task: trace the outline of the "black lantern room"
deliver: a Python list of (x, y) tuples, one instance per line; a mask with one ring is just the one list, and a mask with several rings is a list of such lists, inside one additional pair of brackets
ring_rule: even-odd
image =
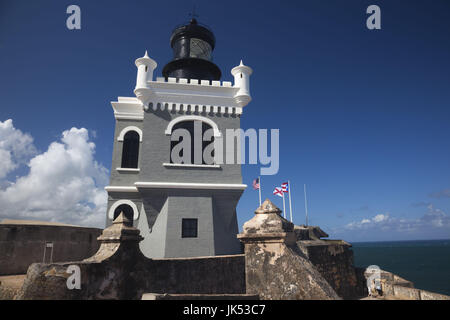
[(176, 28), (172, 33), (170, 40), (171, 46), (173, 50), (174, 56), (173, 60), (168, 63), (163, 69), (162, 73), (164, 77), (185, 78), (189, 79), (210, 80), (220, 80), (221, 76), (221, 72), (217, 65), (212, 62), (212, 52), (215, 46), (215, 35), (207, 28), (198, 24), (197, 19), (192, 19), (190, 23)]

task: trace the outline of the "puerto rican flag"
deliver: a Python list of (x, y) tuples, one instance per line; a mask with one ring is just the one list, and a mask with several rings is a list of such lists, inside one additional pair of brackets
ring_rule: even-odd
[(288, 193), (289, 191), (289, 183), (287, 182), (285, 182), (281, 184), (281, 188), (284, 193)]
[(275, 191), (274, 189), (273, 194), (279, 196), (279, 197), (283, 197), (283, 192), (282, 188), (278, 187), (275, 187)]
[(259, 178), (257, 178), (253, 180), (253, 184), (251, 185), (253, 185), (253, 189), (256, 190), (260, 189), (260, 183)]

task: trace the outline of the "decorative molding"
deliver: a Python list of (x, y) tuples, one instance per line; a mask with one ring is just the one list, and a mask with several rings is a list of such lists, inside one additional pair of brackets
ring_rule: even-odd
[(116, 121), (117, 120), (132, 120), (141, 121), (145, 118), (144, 117), (143, 115), (138, 116), (133, 114), (119, 113), (114, 113)]
[(122, 171), (125, 172), (133, 172), (137, 173), (141, 171), (140, 170), (139, 168), (121, 168), (119, 167), (115, 169), (120, 172)]
[(104, 189), (108, 192), (138, 192), (137, 188), (134, 186), (106, 186)]
[[(185, 84), (193, 86), (197, 86), (200, 85), (204, 86), (225, 87), (232, 87), (232, 82), (228, 81), (214, 81), (210, 82), (209, 80), (203, 80), (193, 79), (179, 78), (178, 81), (179, 84)], [(155, 82), (162, 83), (177, 83), (177, 79), (172, 77), (169, 77), (166, 82), (166, 78), (162, 77), (157, 77)]]
[(130, 206), (133, 210), (133, 220), (137, 220), (139, 216), (139, 212), (137, 207), (133, 201), (129, 200), (118, 200), (111, 206), (108, 212), (108, 218), (112, 220), (114, 219), (114, 212), (117, 208), (119, 206), (123, 204), (126, 204)]
[(118, 97), (118, 101), (112, 101), (111, 104), (113, 108), (115, 118), (119, 120), (131, 120), (142, 121), (144, 117), (144, 111), (141, 104), (140, 100), (134, 97)]
[(192, 121), (196, 120), (204, 122), (210, 125), (213, 129), (214, 133), (214, 137), (220, 137), (221, 133), (216, 123), (210, 119), (205, 117), (194, 115), (183, 115), (185, 116), (181, 116), (177, 117), (170, 121), (165, 131), (166, 136), (167, 135), (171, 135), (172, 133), (172, 129), (174, 125), (180, 122), (187, 121)]
[(188, 168), (221, 168), (221, 166), (216, 164), (215, 165), (197, 164), (186, 164), (168, 163), (163, 163), (163, 166), (165, 167), (169, 167)]
[(233, 116), (240, 116), (242, 113), (242, 107), (231, 106), (213, 105), (207, 105), (195, 103), (182, 103), (170, 101), (158, 101), (150, 100), (145, 107), (145, 111), (155, 111), (159, 110), (164, 111), (166, 110), (172, 113), (188, 113), (211, 114), (220, 114)]
[(146, 81), (146, 88), (140, 88), (135, 92), (136, 96), (141, 103), (146, 111), (152, 109), (149, 104), (153, 104), (153, 108), (157, 108), (155, 104), (163, 102), (169, 104), (181, 105), (204, 106), (220, 106), (236, 108), (246, 106), (242, 103), (241, 90), (239, 86), (232, 86), (231, 82), (225, 81), (226, 82), (192, 79), (178, 79), (169, 77), (167, 80), (161, 77), (154, 81)]
[(219, 190), (243, 190), (248, 186), (245, 184), (226, 184), (204, 183), (190, 183), (168, 182), (134, 182), (135, 186), (138, 188), (151, 188), (162, 189), (166, 188), (171, 189), (202, 189), (206, 190), (210, 189)]
[[(210, 114), (214, 113), (239, 117), (243, 112), (243, 108), (237, 105), (220, 105), (216, 102), (211, 104), (212, 100), (208, 104), (197, 101), (192, 102), (191, 94), (187, 94), (187, 95), (178, 99), (172, 99), (169, 97), (160, 97), (150, 96), (145, 106), (136, 98), (126, 98), (127, 100), (122, 100), (126, 97), (119, 97), (119, 101), (111, 102), (114, 112), (115, 119), (120, 120), (127, 120), (142, 121), (144, 118), (144, 111), (155, 111), (159, 110), (164, 111), (166, 110), (173, 113), (193, 113)], [(235, 98), (240, 101), (241, 97)]]
[(129, 131), (135, 131), (139, 134), (140, 140), (140, 142), (142, 142), (142, 138), (143, 134), (141, 129), (135, 126), (128, 126), (123, 129), (122, 130), (119, 135), (117, 139), (117, 141), (123, 141), (124, 139), (125, 134)]

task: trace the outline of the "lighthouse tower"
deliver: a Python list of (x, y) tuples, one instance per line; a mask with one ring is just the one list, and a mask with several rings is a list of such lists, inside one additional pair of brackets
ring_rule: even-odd
[(162, 68), (162, 77), (153, 77), (158, 64), (147, 54), (136, 60), (137, 76), (133, 97), (118, 97), (117, 101), (111, 102), (116, 120), (110, 184), (105, 188), (108, 193), (108, 200), (106, 221), (108, 226), (122, 211), (145, 239), (140, 243), (142, 253), (150, 258), (208, 256), (240, 253), (240, 245), (236, 237), (238, 230), (236, 206), (246, 186), (242, 181), (240, 161), (225, 163), (217, 157), (222, 146), (233, 145), (233, 150), (226, 150), (228, 159), (228, 153), (239, 154), (238, 143), (227, 144), (227, 138), (237, 140), (240, 136), (224, 134), (229, 129), (238, 132), (243, 109), (250, 101), (249, 78), (253, 70), (241, 63), (230, 71), (235, 82), (221, 81), (222, 71), (211, 59), (216, 40), (211, 30), (193, 19), (188, 23), (176, 28), (172, 33), (170, 40), (174, 58)]

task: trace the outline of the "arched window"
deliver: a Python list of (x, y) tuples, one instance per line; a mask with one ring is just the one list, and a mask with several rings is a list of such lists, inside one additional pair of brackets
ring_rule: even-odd
[(134, 212), (133, 208), (130, 205), (126, 204), (121, 204), (114, 210), (114, 214), (113, 219), (114, 221), (123, 211), (124, 216), (130, 221), (129, 225), (132, 225), (133, 220)]
[[(188, 164), (208, 164), (203, 157), (203, 153), (206, 147), (210, 144), (214, 142), (214, 136), (212, 136), (210, 140), (206, 141), (203, 140), (206, 131), (209, 129), (213, 130), (212, 126), (205, 122), (198, 120), (188, 120), (175, 123), (171, 129), (171, 133), (173, 136), (177, 129), (182, 129), (186, 130), (189, 134), (190, 138), (190, 146), (185, 149), (190, 149), (190, 157), (184, 157), (185, 148), (180, 148), (180, 150), (176, 149), (175, 152), (181, 158), (183, 158), (188, 161), (183, 161), (183, 163)], [(182, 133), (179, 138), (175, 139), (175, 141), (171, 140), (170, 157), (170, 163), (178, 163), (178, 161), (174, 161), (173, 156), (174, 147), (179, 144), (183, 144), (185, 138)], [(197, 160), (200, 159), (200, 161), (195, 161), (195, 145), (198, 143), (201, 147), (201, 154), (197, 155)], [(195, 136), (195, 132), (199, 133), (198, 136)]]
[(139, 134), (135, 131), (128, 131), (125, 135), (123, 141), (122, 157), (121, 168), (138, 168), (139, 146), (140, 138)]

